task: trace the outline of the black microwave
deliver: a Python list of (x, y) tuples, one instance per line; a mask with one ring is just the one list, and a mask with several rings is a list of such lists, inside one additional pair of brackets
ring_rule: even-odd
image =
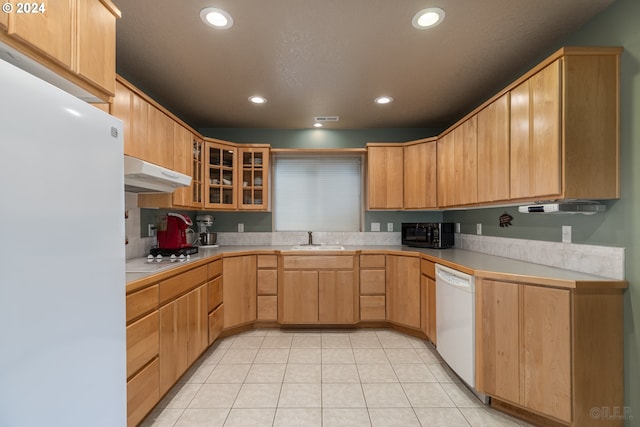
[(439, 249), (449, 248), (454, 246), (454, 223), (402, 223), (402, 245), (414, 247), (432, 248)]

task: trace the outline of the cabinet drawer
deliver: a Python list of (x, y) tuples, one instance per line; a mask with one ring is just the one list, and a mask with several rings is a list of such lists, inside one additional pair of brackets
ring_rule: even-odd
[(209, 344), (212, 344), (222, 331), (224, 327), (224, 305), (222, 304), (208, 316), (208, 340)]
[(257, 258), (257, 264), (258, 268), (277, 268), (277, 256), (275, 255), (259, 255)]
[(258, 270), (257, 275), (257, 291), (258, 295), (277, 295), (277, 270)]
[(159, 345), (159, 333), (158, 331), (159, 321), (158, 310), (141, 319), (133, 323), (126, 328), (126, 332), (127, 350), (126, 354), (127, 362), (127, 379), (135, 373), (152, 359), (158, 355)]
[(158, 293), (159, 285), (153, 285), (151, 287), (138, 291), (126, 296), (126, 321), (128, 323), (135, 319), (140, 317), (147, 313), (157, 309), (158, 307)]
[(385, 295), (385, 270), (360, 270), (360, 295)]
[(257, 320), (268, 321), (277, 321), (277, 296), (257, 296)]
[(217, 277), (208, 283), (208, 313), (214, 309), (223, 302), (223, 284), (222, 277)]
[(207, 266), (202, 266), (178, 275), (174, 277), (161, 282), (160, 283), (160, 303), (161, 305), (198, 286), (207, 281)]
[(421, 262), (421, 274), (425, 275), (433, 279), (435, 279), (435, 263), (424, 259), (422, 259)]
[(214, 278), (223, 274), (223, 266), (222, 259), (219, 259), (208, 264), (207, 269), (208, 267), (208, 278), (210, 279)]
[(360, 268), (385, 268), (385, 255), (360, 255)]
[(159, 399), (159, 361), (157, 357), (156, 359), (130, 380), (127, 383), (127, 427), (133, 427), (138, 425), (157, 403)]
[(360, 296), (360, 319), (363, 321), (370, 321), (374, 320), (378, 321), (382, 321), (386, 319), (385, 302), (385, 296)]
[(286, 269), (352, 269), (354, 264), (353, 256), (342, 255), (328, 256), (330, 255), (320, 256), (312, 256), (295, 255), (291, 256), (283, 256), (283, 267)]

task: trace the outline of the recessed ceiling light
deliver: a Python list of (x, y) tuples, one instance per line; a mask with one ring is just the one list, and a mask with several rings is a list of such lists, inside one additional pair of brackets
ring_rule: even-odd
[(428, 8), (420, 11), (414, 16), (412, 20), (412, 24), (415, 28), (420, 29), (432, 28), (436, 26), (442, 22), (445, 16), (444, 10), (437, 8)]
[(393, 100), (393, 98), (389, 96), (381, 96), (377, 98), (373, 101), (377, 104), (383, 105), (384, 104), (388, 104), (392, 102)]
[(201, 10), (200, 15), (201, 18), (204, 23), (215, 28), (221, 29), (225, 29), (230, 28), (233, 24), (233, 18), (226, 11), (216, 8), (208, 7)]
[(255, 104), (263, 104), (267, 102), (266, 98), (263, 97), (258, 95), (248, 97), (249, 101)]
[(313, 126), (317, 128), (319, 128), (323, 127), (323, 124), (321, 123), (314, 123), (314, 125)]

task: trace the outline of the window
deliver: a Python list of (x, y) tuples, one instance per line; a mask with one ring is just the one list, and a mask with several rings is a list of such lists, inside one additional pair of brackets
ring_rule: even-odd
[(275, 231), (360, 231), (362, 204), (361, 189), (362, 185), (361, 170), (362, 160), (360, 156), (337, 156), (308, 154), (310, 155), (280, 155), (274, 158), (274, 174), (273, 197)]

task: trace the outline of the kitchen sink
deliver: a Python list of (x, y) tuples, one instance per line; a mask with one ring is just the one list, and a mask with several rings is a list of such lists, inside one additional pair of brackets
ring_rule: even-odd
[(342, 251), (346, 248), (340, 245), (295, 245), (289, 250), (298, 251)]

